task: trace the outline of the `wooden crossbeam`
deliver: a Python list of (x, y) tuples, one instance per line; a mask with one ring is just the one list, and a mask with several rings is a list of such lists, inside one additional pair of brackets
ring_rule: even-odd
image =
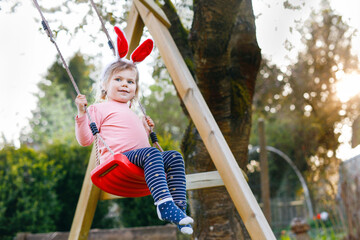
[(219, 171), (209, 171), (211, 172), (207, 172), (192, 174), (190, 174), (186, 176), (187, 188), (187, 190), (193, 190), (206, 188), (224, 186), (224, 183), (218, 172)]

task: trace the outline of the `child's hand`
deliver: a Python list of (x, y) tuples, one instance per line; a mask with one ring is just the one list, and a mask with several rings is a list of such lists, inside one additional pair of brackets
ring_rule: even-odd
[(76, 107), (77, 105), (78, 113), (78, 117), (81, 117), (86, 114), (85, 110), (85, 106), (87, 106), (88, 102), (87, 104), (86, 96), (81, 94), (80, 94), (76, 97), (75, 101)]
[(151, 129), (155, 127), (155, 125), (152, 119), (148, 116), (144, 116), (143, 119), (143, 124), (145, 128), (148, 132), (151, 132)]

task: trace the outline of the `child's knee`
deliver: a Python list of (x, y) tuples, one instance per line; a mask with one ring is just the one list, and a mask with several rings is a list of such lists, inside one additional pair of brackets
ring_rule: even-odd
[(161, 154), (160, 150), (154, 147), (149, 147), (148, 150), (148, 155), (161, 155)]
[(161, 153), (157, 148), (153, 147), (149, 147), (146, 154), (145, 161), (150, 161), (148, 160), (155, 161), (163, 161), (162, 158)]
[(171, 157), (174, 158), (181, 158), (182, 159), (183, 158), (181, 154), (177, 151), (175, 150), (170, 150), (172, 151), (167, 151), (169, 152)]
[(184, 165), (184, 161), (182, 155), (178, 152), (174, 150), (172, 150), (171, 152), (170, 150), (169, 158), (170, 156), (169, 161), (169, 163), (172, 164), (180, 164)]

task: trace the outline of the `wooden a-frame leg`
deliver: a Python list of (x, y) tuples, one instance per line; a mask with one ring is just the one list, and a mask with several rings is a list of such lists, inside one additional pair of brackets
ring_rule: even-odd
[(96, 151), (95, 147), (93, 147), (84, 180), (73, 221), (70, 232), (69, 239), (72, 240), (77, 240), (88, 239), (88, 235), (99, 199), (101, 190), (94, 185), (91, 181), (90, 176), (91, 171), (93, 170), (96, 164)]

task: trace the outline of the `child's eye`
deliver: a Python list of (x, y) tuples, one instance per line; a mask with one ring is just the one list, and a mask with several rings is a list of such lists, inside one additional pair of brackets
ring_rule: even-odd
[(133, 84), (135, 82), (131, 80), (128, 80), (129, 85), (130, 84)]
[(113, 80), (117, 81), (121, 81), (121, 79), (120, 78), (116, 78)]

